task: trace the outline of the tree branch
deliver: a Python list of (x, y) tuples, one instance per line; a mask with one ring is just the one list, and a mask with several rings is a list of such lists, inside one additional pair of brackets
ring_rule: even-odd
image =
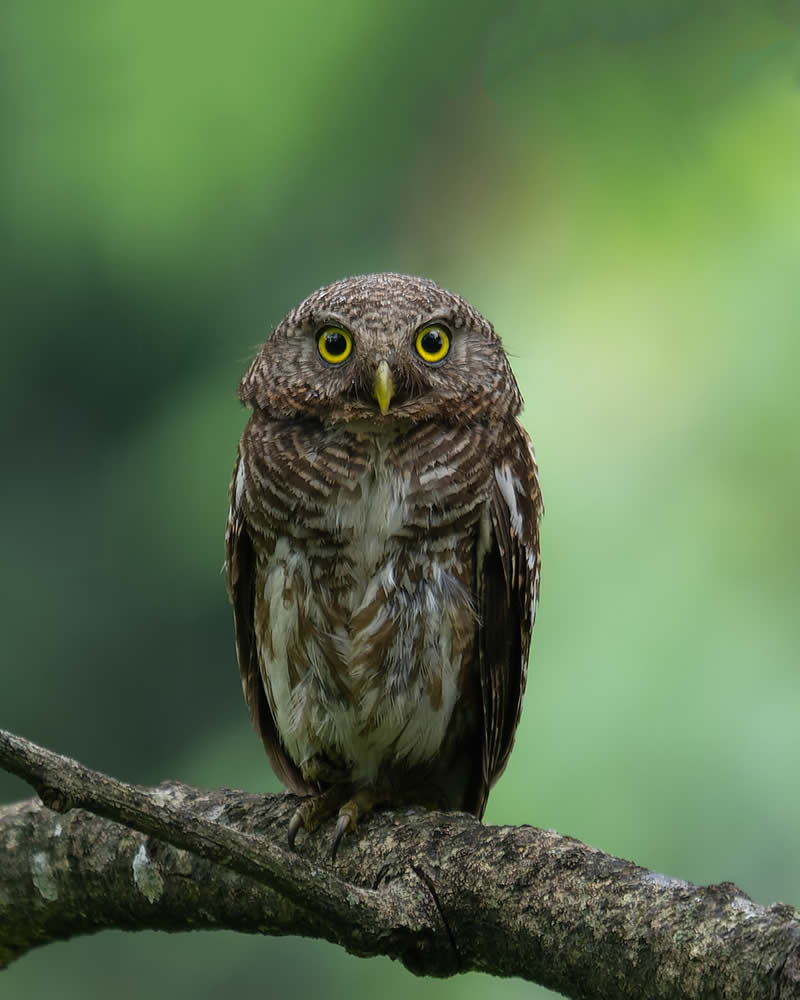
[(573, 997), (596, 998), (800, 998), (800, 914), (787, 905), (759, 906), (730, 883), (703, 888), (650, 872), (550, 831), (526, 827), (488, 827), (463, 814), (377, 812), (343, 842), (335, 867), (327, 861), (330, 838), (327, 829), (303, 839), (296, 855), (282, 848), (296, 800), (290, 796), (263, 796), (228, 790), (204, 791), (173, 782), (150, 789), (124, 784), (0, 730), (0, 765), (34, 785), (46, 806), (35, 799), (0, 808), (0, 968), (37, 945), (107, 928), (181, 930), (222, 928), (262, 934), (295, 934), (328, 939), (357, 954), (396, 957), (415, 973), (440, 976), (470, 970), (527, 978)]

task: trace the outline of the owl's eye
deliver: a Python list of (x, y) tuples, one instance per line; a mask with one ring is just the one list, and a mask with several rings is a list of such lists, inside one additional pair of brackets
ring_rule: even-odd
[(440, 324), (425, 326), (417, 332), (415, 344), (417, 352), (422, 359), (429, 364), (436, 364), (444, 360), (450, 349), (450, 337), (446, 329)]
[(352, 351), (352, 336), (348, 331), (337, 327), (327, 327), (319, 333), (317, 342), (319, 353), (323, 360), (332, 365), (339, 364), (347, 359)]

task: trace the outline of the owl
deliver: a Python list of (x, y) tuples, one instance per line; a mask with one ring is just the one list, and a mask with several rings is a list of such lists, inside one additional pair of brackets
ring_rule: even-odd
[(489, 791), (507, 764), (520, 714), (540, 576), (539, 529), (542, 501), (532, 444), (517, 418), (523, 402), (499, 338), (488, 321), (464, 299), (423, 278), (387, 273), (347, 278), (317, 290), (285, 317), (266, 341), (240, 384), (240, 399), (253, 410), (240, 441), (231, 487), (226, 542), (227, 585), (234, 612), (237, 655), (246, 702), (275, 772), (287, 789), (303, 797), (288, 826), (290, 848), (301, 828), (311, 832), (327, 817), (337, 816), (332, 848), (375, 806), (418, 806), (483, 814)]

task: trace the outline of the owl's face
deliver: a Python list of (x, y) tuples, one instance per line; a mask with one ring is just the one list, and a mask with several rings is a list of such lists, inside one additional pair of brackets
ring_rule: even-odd
[(328, 422), (370, 421), (377, 427), (393, 422), (432, 419), (465, 423), (517, 415), (522, 401), (501, 344), (490, 323), (462, 298), (425, 279), (389, 273), (346, 278), (316, 291), (283, 319), (253, 362), (240, 387), (241, 400), (276, 417), (309, 416)]

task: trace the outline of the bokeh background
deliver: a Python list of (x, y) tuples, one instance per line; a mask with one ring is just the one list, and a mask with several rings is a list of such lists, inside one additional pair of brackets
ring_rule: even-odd
[[(800, 614), (800, 328), (800, 3), (662, 3), (328, 2), (215, 4), (119, 0), (62, 4), (5, 0), (0, 15), (1, 477), (0, 724), (124, 779), (277, 789), (241, 699), (221, 567), (228, 480), (244, 415), (234, 391), (251, 355), (283, 313), (315, 287), (349, 273), (391, 269), (428, 275), (473, 300), (502, 333), (527, 401), (524, 419), (537, 445), (546, 503), (543, 586), (525, 711), (509, 769), (490, 800), (487, 821), (548, 826), (665, 873), (704, 883), (732, 879), (759, 901), (800, 903)], [(421, 982), (387, 960), (359, 960), (321, 942), (219, 935), (104, 934), (32, 952), (3, 975), (2, 996), (29, 998), (275, 996), (545, 997), (544, 989), (477, 976)], [(0, 774), (0, 801), (28, 796), (25, 785)]]

